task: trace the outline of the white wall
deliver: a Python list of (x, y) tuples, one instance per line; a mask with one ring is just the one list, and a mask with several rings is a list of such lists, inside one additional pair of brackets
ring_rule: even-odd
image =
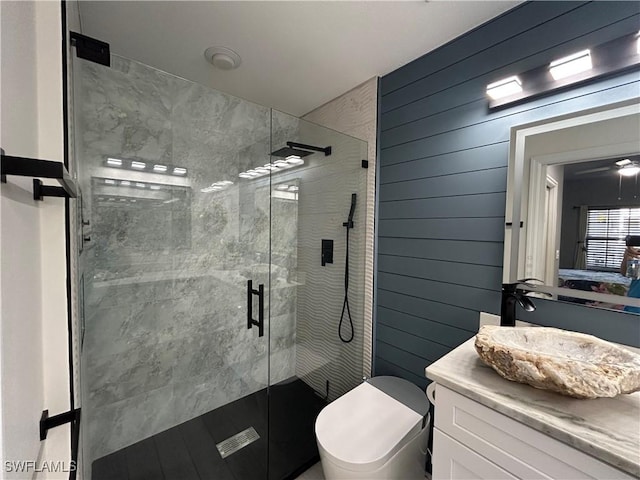
[[(8, 177), (8, 183), (1, 185), (0, 212), (0, 360), (1, 429), (3, 472), (6, 460), (63, 460), (69, 463), (69, 427), (52, 429), (46, 442), (39, 441), (38, 422), (43, 409), (49, 409), (51, 416), (69, 409), (65, 267), (64, 204), (62, 199), (48, 198), (43, 202), (33, 201), (31, 179)], [(58, 160), (63, 158), (61, 40), (60, 3), (56, 2), (4, 2), (0, 3), (1, 31), (1, 112), (0, 143), (8, 154)], [(5, 478), (32, 478), (31, 474), (5, 474)], [(41, 477), (67, 478), (68, 472)]]
[[(52, 415), (67, 411), (70, 407), (68, 361), (68, 338), (66, 292), (65, 212), (63, 198), (48, 198), (40, 204), (40, 222), (42, 306), (42, 340), (45, 406)], [(61, 10), (58, 2), (39, 2), (36, 11), (37, 76), (38, 80), (38, 142), (40, 158), (63, 161), (62, 91)], [(42, 458), (49, 461), (70, 459), (70, 426), (66, 426), (50, 430)], [(68, 474), (57, 475), (49, 474), (42, 478), (67, 478)]]
[[(11, 178), (9, 183), (2, 185), (0, 202), (1, 218), (0, 234), (2, 249), (0, 253), (2, 310), (1, 315), (2, 398), (3, 466), (5, 461), (36, 459), (39, 453), (38, 422), (44, 402), (41, 337), (40, 237), (39, 210), (31, 198), (29, 182)], [(30, 3), (1, 2), (0, 6), (2, 35), (1, 56), (1, 143), (7, 154), (38, 156), (37, 127), (37, 84), (35, 66), (36, 44), (31, 40), (35, 27), (35, 5)]]

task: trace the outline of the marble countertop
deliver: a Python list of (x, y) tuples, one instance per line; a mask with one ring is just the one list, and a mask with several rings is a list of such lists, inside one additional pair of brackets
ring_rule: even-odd
[(472, 338), (448, 354), (426, 368), (426, 376), (437, 383), (535, 429), (632, 475), (640, 477), (640, 392), (616, 397), (589, 400), (575, 399), (503, 379), (490, 367), (484, 364), (475, 351)]

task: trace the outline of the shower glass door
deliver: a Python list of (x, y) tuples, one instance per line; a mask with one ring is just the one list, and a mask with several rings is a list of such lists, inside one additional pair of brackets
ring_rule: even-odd
[(80, 327), (76, 334), (80, 341), (82, 408), (81, 461), (83, 478), (267, 478), (270, 255), (270, 171), (264, 168), (270, 156), (270, 110), (121, 57), (112, 56), (110, 68), (73, 57), (73, 138), (81, 194), (78, 262)]
[[(323, 406), (361, 383), (363, 374), (365, 257), (367, 236), (373, 233), (367, 222), (367, 143), (363, 141), (277, 111), (272, 111), (271, 197), (271, 256), (269, 346), (269, 479), (292, 478), (319, 460), (314, 431), (315, 420)], [(347, 257), (347, 229), (343, 225), (349, 217), (355, 201), (349, 235), (349, 253)], [(344, 301), (347, 292), (348, 308)]]
[[(79, 323), (74, 333), (78, 347), (82, 417), (80, 466), (84, 478), (223, 479), (261, 480), (291, 478), (319, 459), (312, 425), (323, 406), (357, 385), (363, 376), (364, 322), (364, 270), (367, 239), (372, 239), (372, 226), (366, 223), (367, 143), (112, 54), (110, 68), (71, 56), (73, 95), (71, 137), (81, 196), (77, 203), (77, 280)], [(296, 157), (282, 148), (302, 148)], [(331, 146), (331, 155), (319, 150)]]

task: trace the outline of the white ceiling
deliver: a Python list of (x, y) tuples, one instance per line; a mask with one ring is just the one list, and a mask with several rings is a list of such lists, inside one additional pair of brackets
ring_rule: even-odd
[[(520, 1), (461, 1), (247, 1), (167, 2), (127, 1), (79, 2), (82, 33), (110, 43), (112, 52), (140, 61), (160, 69), (240, 97), (299, 116), (306, 113), (375, 76), (382, 76), (511, 8)], [(226, 46), (236, 51), (243, 58), (240, 67), (232, 71), (217, 70), (204, 59), (204, 50), (211, 46)]]

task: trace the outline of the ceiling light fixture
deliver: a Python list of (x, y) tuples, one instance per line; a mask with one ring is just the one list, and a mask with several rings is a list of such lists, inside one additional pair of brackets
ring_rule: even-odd
[(506, 78), (490, 84), (486, 88), (486, 92), (488, 96), (495, 100), (510, 96), (522, 92), (522, 85), (520, 79), (516, 76), (513, 76)]
[(157, 172), (166, 172), (168, 167), (166, 165), (156, 164), (155, 164), (153, 168), (154, 171)]
[(234, 51), (226, 47), (218, 46), (214, 46), (206, 49), (204, 53), (205, 58), (215, 67), (222, 70), (232, 70), (238, 68), (241, 63), (241, 57)]
[(632, 163), (630, 159), (627, 158), (627, 159), (620, 160), (615, 162), (616, 165), (620, 167), (622, 167), (624, 166)]
[(131, 164), (131, 168), (141, 170), (146, 168), (146, 163), (137, 161), (132, 161)]
[(176, 175), (186, 175), (187, 171), (187, 169), (186, 168), (178, 167), (174, 167), (173, 170), (173, 174)]
[(566, 78), (588, 70), (592, 69), (592, 63), (590, 50), (587, 49), (562, 58), (554, 61), (549, 66), (549, 71), (555, 81)]
[(122, 180), (120, 183), (120, 185), (125, 186), (130, 186), (131, 182), (127, 180)]

